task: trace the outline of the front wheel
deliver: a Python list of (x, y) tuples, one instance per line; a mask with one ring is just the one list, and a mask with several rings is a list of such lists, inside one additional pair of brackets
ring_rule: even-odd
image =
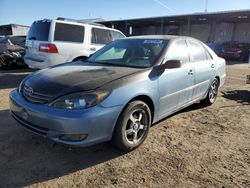
[(150, 109), (147, 105), (147, 104), (141, 101), (131, 101), (127, 106), (118, 119), (114, 132), (113, 137), (113, 143), (120, 149), (127, 152), (132, 150), (136, 148), (142, 144), (146, 138), (148, 134), (150, 126), (151, 126), (151, 113)]
[(207, 95), (206, 98), (202, 101), (201, 102), (207, 106), (212, 105), (216, 100), (218, 94), (219, 82), (219, 81), (216, 77), (211, 84)]

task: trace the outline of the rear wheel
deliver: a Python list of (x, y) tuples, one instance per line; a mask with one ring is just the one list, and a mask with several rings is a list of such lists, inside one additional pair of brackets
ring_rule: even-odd
[(216, 77), (211, 84), (211, 85), (209, 89), (208, 93), (206, 97), (202, 102), (204, 104), (208, 106), (213, 104), (216, 100), (218, 94), (219, 82), (219, 81)]
[(148, 134), (150, 126), (151, 126), (151, 113), (149, 108), (146, 103), (145, 103), (141, 101), (133, 101), (128, 104), (126, 108), (122, 113), (119, 118), (116, 125), (113, 136), (113, 143), (120, 149), (127, 152), (132, 150), (136, 148), (142, 144), (146, 138)]

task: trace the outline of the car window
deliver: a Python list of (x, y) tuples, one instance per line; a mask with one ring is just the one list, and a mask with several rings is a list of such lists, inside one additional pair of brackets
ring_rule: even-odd
[(179, 40), (177, 41), (172, 44), (171, 45), (168, 50), (166, 57), (167, 60), (179, 60), (183, 63), (189, 62), (189, 57), (188, 48), (185, 40)]
[(211, 54), (209, 53), (207, 49), (205, 49), (206, 55), (206, 59), (208, 60), (213, 59)]
[(51, 22), (47, 21), (35, 21), (31, 26), (28, 33), (27, 39), (31, 40), (48, 41), (49, 34)]
[(73, 42), (83, 43), (84, 39), (84, 34), (85, 30), (84, 26), (82, 26), (70, 24), (56, 23), (55, 29), (54, 40), (56, 41)]
[(189, 49), (192, 61), (192, 62), (196, 62), (203, 61), (207, 60), (207, 55), (205, 50), (203, 46), (198, 42), (191, 40), (189, 40)]
[(110, 57), (112, 57), (112, 60), (121, 59), (123, 59), (124, 55), (126, 51), (126, 49), (125, 48), (113, 47), (111, 48), (105, 52), (96, 59), (98, 61), (103, 61), (110, 60)]
[(112, 42), (111, 34), (110, 30), (103, 29), (97, 28), (92, 28), (92, 34), (91, 43), (94, 44), (103, 44), (101, 45), (109, 43), (111, 40)]
[(125, 40), (121, 39), (123, 40), (117, 40), (107, 45), (100, 50), (98, 51), (92, 56), (87, 60), (94, 63), (108, 64), (106, 65), (110, 64), (118, 66), (134, 67), (145, 68), (150, 67), (155, 64), (157, 60), (160, 56), (165, 48), (168, 42), (167, 40), (149, 39), (131, 39)]
[(24, 36), (7, 36), (5, 37), (0, 39), (0, 43), (4, 43), (4, 44), (8, 42), (9, 40), (12, 44), (17, 45), (24, 46), (26, 37)]
[(20, 37), (22, 36), (18, 37), (20, 36), (13, 36), (15, 37), (11, 37), (9, 38), (11, 42), (15, 45), (19, 45), (24, 43), (25, 41), (25, 37)]
[(111, 31), (112, 40), (116, 40), (119, 39), (124, 38), (126, 37), (119, 32), (115, 31)]

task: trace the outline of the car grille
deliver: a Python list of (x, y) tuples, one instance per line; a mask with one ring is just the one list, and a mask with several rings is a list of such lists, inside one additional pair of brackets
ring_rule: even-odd
[(51, 96), (46, 95), (39, 93), (33, 91), (30, 87), (24, 86), (22, 92), (23, 97), (28, 101), (33, 103), (37, 103), (41, 104), (48, 103), (51, 98)]

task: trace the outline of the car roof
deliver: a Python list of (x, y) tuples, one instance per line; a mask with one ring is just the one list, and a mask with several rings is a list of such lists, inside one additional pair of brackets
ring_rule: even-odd
[(190, 37), (184, 36), (168, 35), (145, 35), (143, 36), (134, 36), (126, 38), (128, 39), (154, 39), (167, 40), (182, 39), (190, 39), (197, 40), (197, 39)]

